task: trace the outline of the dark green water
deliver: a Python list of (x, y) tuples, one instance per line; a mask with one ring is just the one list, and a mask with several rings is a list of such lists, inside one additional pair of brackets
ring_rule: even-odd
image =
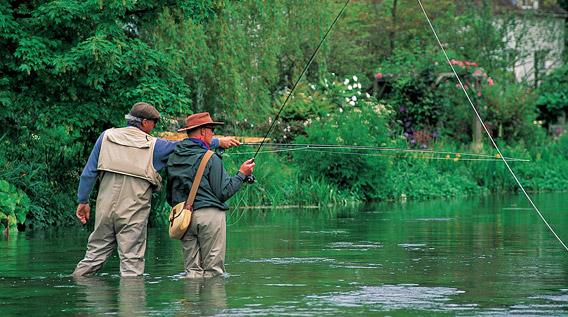
[[(169, 238), (165, 229), (150, 228), (145, 276), (138, 278), (119, 278), (117, 252), (96, 277), (76, 280), (69, 275), (83, 255), (90, 230), (68, 229), (12, 234), (9, 240), (0, 237), (0, 315), (89, 315), (93, 314), (130, 315), (334, 315), (357, 314), (406, 315), (410, 314), (489, 315), (527, 314), (532, 315), (568, 315), (568, 253), (546, 227), (523, 196), (491, 196), (479, 198), (369, 205), (362, 208), (252, 210), (234, 212), (229, 219), (226, 269), (228, 273), (224, 278), (196, 281), (183, 279), (183, 263), (179, 242)], [(545, 217), (563, 240), (568, 240), (567, 194), (548, 193), (532, 196)]]

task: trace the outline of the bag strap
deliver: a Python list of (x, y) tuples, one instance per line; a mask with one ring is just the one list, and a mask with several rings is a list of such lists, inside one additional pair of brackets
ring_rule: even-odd
[(204, 155), (199, 166), (194, 180), (187, 200), (185, 206), (191, 208), (187, 208), (185, 209), (189, 209), (193, 211), (193, 204), (199, 185), (207, 163), (210, 158), (214, 152), (209, 150), (204, 154)]

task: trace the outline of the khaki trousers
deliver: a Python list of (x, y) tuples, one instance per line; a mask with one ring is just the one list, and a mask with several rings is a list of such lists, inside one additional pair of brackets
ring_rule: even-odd
[(190, 226), (181, 241), (185, 262), (185, 271), (188, 278), (197, 278), (218, 276), (224, 274), (224, 266), (226, 247), (226, 231), (225, 212), (217, 208), (203, 208), (194, 211), (192, 215)]
[(109, 172), (105, 172), (101, 182), (97, 199), (95, 227), (89, 238), (85, 258), (79, 262), (72, 276), (79, 276), (92, 275), (99, 271), (109, 258), (116, 244), (118, 246), (118, 252), (120, 259), (120, 270), (121, 276), (136, 276), (144, 273), (147, 232), (147, 222), (151, 207), (152, 191), (151, 184), (147, 181), (142, 179)]

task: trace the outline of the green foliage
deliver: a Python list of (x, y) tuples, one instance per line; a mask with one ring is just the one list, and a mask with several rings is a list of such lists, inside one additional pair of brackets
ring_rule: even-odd
[(523, 144), (529, 144), (533, 143), (543, 136), (544, 131), (538, 128), (538, 124), (535, 124), (537, 116), (537, 109), (535, 106), (535, 94), (531, 89), (521, 84), (507, 85), (498, 89), (489, 89), (487, 92), (487, 104), (485, 122), (489, 127), (493, 129), (492, 134), (508, 143), (527, 142)]
[[(348, 155), (350, 150), (346, 149), (335, 149), (331, 152), (323, 151), (316, 152), (300, 151), (294, 153), (294, 160), (299, 166), (306, 177), (321, 177), (327, 182), (337, 185), (340, 190), (347, 190), (361, 197), (368, 198), (384, 198), (381, 189), (384, 180), (383, 175), (389, 164), (389, 160), (372, 155)], [(337, 111), (316, 120), (307, 125), (306, 130), (307, 136), (297, 138), (298, 143), (342, 145), (385, 146), (389, 143), (389, 132), (387, 128), (387, 121), (391, 111), (383, 105), (367, 101), (358, 101), (354, 106), (348, 103)]]
[(0, 173), (1, 177), (26, 193), (30, 200), (30, 207), (27, 216), (26, 227), (43, 227), (50, 225), (74, 223), (74, 216), (76, 191), (82, 166), (76, 166), (76, 160), (81, 151), (82, 144), (73, 143), (74, 139), (70, 137), (64, 129), (52, 128), (41, 131), (35, 131), (10, 141), (6, 135), (0, 139)]
[(546, 77), (545, 81), (540, 86), (537, 91), (537, 98), (536, 103), (540, 111), (541, 118), (545, 119), (548, 124), (556, 122), (557, 117), (563, 114), (568, 108), (568, 63), (562, 67), (556, 70)]
[(12, 179), (30, 197), (31, 205), (28, 224), (41, 226), (66, 223), (72, 218), (79, 174), (98, 135), (108, 127), (124, 125), (124, 115), (136, 101), (152, 102), (167, 118), (190, 113), (189, 87), (185, 82), (181, 68), (183, 60), (180, 50), (155, 47), (154, 31), (165, 12), (175, 12), (175, 24), (187, 18), (206, 24), (221, 8), (224, 1), (216, 0), (198, 1), (149, 1), (145, 0), (107, 1), (91, 0), (79, 3), (75, 1), (39, 1), (30, 2), (1, 2), (0, 7), (0, 71), (3, 75), (0, 81), (0, 135), (5, 135), (5, 142), (2, 147), (1, 161), (10, 162), (6, 169), (9, 174), (19, 170), (21, 175), (34, 175)]
[(462, 162), (450, 160), (443, 163), (426, 159), (414, 158), (416, 159), (400, 159), (396, 161), (388, 171), (386, 177), (387, 178), (385, 191), (390, 199), (405, 199), (420, 200), (438, 198), (446, 198), (471, 195), (477, 194), (483, 192), (483, 187), (479, 187), (466, 171), (462, 169)]
[(27, 195), (21, 190), (4, 180), (0, 179), (0, 232), (7, 228), (15, 228), (18, 223), (23, 225), (26, 219), (26, 215), (30, 206), (30, 201)]

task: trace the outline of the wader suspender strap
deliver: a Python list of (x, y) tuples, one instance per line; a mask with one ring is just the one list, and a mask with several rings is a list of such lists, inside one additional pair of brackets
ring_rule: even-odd
[(184, 207), (184, 209), (188, 209), (192, 211), (193, 211), (193, 204), (204, 170), (206, 165), (208, 161), (214, 152), (209, 150), (204, 154), (204, 155), (202, 159), (197, 172), (190, 191), (188, 198)]

